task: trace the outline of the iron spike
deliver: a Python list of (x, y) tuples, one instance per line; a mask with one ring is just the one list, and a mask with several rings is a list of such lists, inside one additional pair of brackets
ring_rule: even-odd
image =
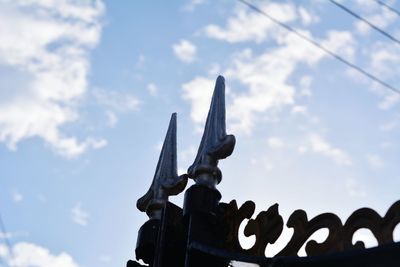
[(218, 161), (231, 155), (234, 149), (235, 143), (235, 139), (234, 135), (226, 135), (226, 128), (225, 103), (225, 80), (223, 76), (218, 76), (213, 94), (209, 111), (206, 122), (205, 128), (195, 161), (188, 169), (188, 175), (195, 180), (197, 184), (202, 184), (212, 188), (222, 180), (222, 174), (218, 167)]
[(178, 194), (183, 191), (187, 183), (187, 175), (178, 176), (177, 171), (177, 126), (176, 113), (172, 113), (168, 129), (162, 148), (152, 183), (148, 191), (144, 196), (137, 200), (137, 208), (141, 211), (147, 213), (150, 218), (155, 218), (160, 219), (162, 208), (168, 200), (168, 196)]

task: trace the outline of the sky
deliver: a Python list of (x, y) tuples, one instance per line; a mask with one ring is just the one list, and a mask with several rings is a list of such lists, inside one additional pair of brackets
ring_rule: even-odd
[[(226, 203), (235, 198), (239, 205), (250, 199), (256, 203), (258, 213), (277, 203), (285, 222), (295, 209), (304, 209), (311, 218), (323, 212), (335, 212), (345, 221), (354, 210), (365, 206), (373, 208), (382, 215), (400, 197), (400, 96), (360, 74), (238, 2), (234, 0), (150, 1), (72, 0), (0, 0), (0, 210), (7, 232), (0, 235), (0, 266), (27, 267), (86, 267), (125, 266), (127, 259), (133, 259), (137, 232), (148, 216), (135, 208), (136, 200), (145, 194), (151, 183), (171, 113), (178, 112), (178, 172), (184, 174), (195, 158), (216, 78), (222, 74), (226, 80), (227, 132), (236, 136), (236, 146), (233, 155), (219, 163), (224, 177), (217, 187)], [(396, 88), (400, 88), (400, 46), (327, 1), (318, 0), (300, 1), (251, 1), (255, 5), (351, 62), (372, 73)], [(372, 0), (340, 1), (386, 31), (400, 39), (400, 17)], [(365, 231), (358, 236), (373, 245), (375, 240)], [(182, 194), (169, 200), (182, 206)], [(400, 10), (400, 1), (386, 0), (392, 6)], [(13, 254), (6, 249), (6, 238), (11, 242)], [(400, 227), (396, 227), (396, 240), (400, 240)], [(251, 236), (242, 243), (251, 247)], [(273, 255), (273, 248), (267, 248), (267, 255)], [(286, 241), (291, 229), (285, 229)], [(276, 242), (282, 247), (284, 238)]]

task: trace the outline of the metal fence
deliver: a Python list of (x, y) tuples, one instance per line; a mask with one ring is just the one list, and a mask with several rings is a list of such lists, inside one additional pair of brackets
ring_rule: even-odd
[[(393, 241), (393, 231), (400, 221), (400, 201), (394, 202), (383, 218), (374, 210), (367, 208), (358, 209), (344, 222), (334, 213), (324, 213), (309, 220), (305, 211), (297, 210), (290, 215), (286, 225), (294, 230), (292, 237), (283, 249), (272, 258), (265, 257), (266, 247), (276, 241), (282, 233), (284, 222), (276, 204), (254, 216), (255, 203), (249, 200), (239, 207), (234, 199), (229, 203), (220, 203), (221, 195), (216, 186), (221, 182), (222, 174), (218, 166), (218, 161), (231, 155), (235, 146), (235, 137), (226, 133), (225, 118), (225, 79), (220, 75), (217, 79), (203, 135), (196, 158), (186, 174), (178, 176), (177, 165), (176, 114), (172, 115), (151, 186), (146, 194), (137, 201), (137, 208), (149, 216), (149, 220), (143, 224), (138, 233), (137, 245), (135, 250), (136, 258), (146, 265), (130, 260), (126, 267), (140, 266), (171, 267), (267, 266), (272, 267), (303, 266), (307, 267), (322, 266), (377, 267), (400, 266), (400, 244)], [(361, 228), (370, 229), (378, 242), (378, 247), (366, 249), (363, 242), (352, 243), (354, 233)], [(239, 228), (243, 221), (249, 219), (244, 229), (244, 236), (255, 236), (255, 243), (251, 248), (243, 249), (239, 241)], [(194, 180), (195, 184), (186, 190), (183, 209), (168, 201), (169, 196), (178, 194), (184, 191), (189, 178)], [(309, 239), (313, 233), (326, 227), (329, 231), (328, 237), (321, 243)], [(299, 257), (298, 252), (304, 244), (307, 257)]]

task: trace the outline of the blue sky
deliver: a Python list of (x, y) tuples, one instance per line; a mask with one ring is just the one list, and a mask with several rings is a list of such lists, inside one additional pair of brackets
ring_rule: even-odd
[[(400, 96), (364, 77), (263, 17), (251, 11), (236, 1), (146, 1), (57, 1), (45, 0), (11, 1), (1, 0), (0, 6), (0, 208), (14, 252), (13, 260), (4, 246), (4, 236), (0, 236), (0, 256), (14, 266), (64, 267), (123, 266), (129, 258), (133, 258), (137, 231), (147, 218), (135, 208), (135, 201), (146, 192), (151, 182), (171, 112), (178, 112), (178, 165), (180, 174), (186, 171), (195, 157), (216, 77), (220, 74), (226, 77), (227, 132), (236, 136), (237, 142), (233, 155), (219, 164), (224, 176), (219, 188), (225, 202), (236, 198), (239, 204), (249, 199), (255, 200), (258, 210), (264, 210), (277, 202), (285, 221), (294, 210), (302, 208), (312, 217), (322, 212), (335, 212), (344, 220), (357, 208), (370, 206), (383, 215), (400, 194), (399, 160)], [(253, 1), (262, 9), (396, 87), (400, 89), (400, 47), (326, 1)], [(343, 1), (341, 2), (400, 39), (400, 17), (370, 0)], [(387, 0), (389, 4), (400, 10), (400, 2)], [(170, 199), (181, 206), (182, 195)], [(364, 232), (359, 237), (374, 243)]]

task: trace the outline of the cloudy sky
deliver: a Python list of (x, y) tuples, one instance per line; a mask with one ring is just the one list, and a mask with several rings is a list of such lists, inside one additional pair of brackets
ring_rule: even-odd
[[(184, 173), (195, 157), (216, 77), (220, 74), (226, 77), (227, 132), (236, 136), (237, 144), (233, 155), (220, 163), (224, 178), (218, 187), (225, 202), (236, 198), (239, 204), (250, 198), (256, 202), (258, 211), (277, 203), (285, 221), (295, 209), (305, 209), (311, 218), (322, 212), (335, 212), (345, 220), (357, 207), (370, 206), (383, 215), (392, 203), (400, 198), (400, 96), (363, 76), (236, 1), (150, 1), (72, 0), (0, 0), (0, 210), (8, 232), (0, 234), (0, 266), (29, 267), (60, 267), (123, 266), (134, 254), (137, 231), (147, 218), (135, 208), (135, 201), (146, 192), (150, 184), (171, 113), (178, 112), (178, 128), (179, 172)], [(400, 88), (400, 46), (370, 28), (327, 1), (252, 1), (262, 9), (355, 64), (374, 74), (394, 87)], [(400, 17), (372, 0), (342, 1), (342, 3), (400, 39)], [(13, 252), (11, 256), (5, 245), (5, 236), (11, 241)], [(182, 196), (170, 199), (181, 206)], [(386, 0), (399, 10), (400, 2)], [(361, 237), (370, 240), (365, 232)]]

